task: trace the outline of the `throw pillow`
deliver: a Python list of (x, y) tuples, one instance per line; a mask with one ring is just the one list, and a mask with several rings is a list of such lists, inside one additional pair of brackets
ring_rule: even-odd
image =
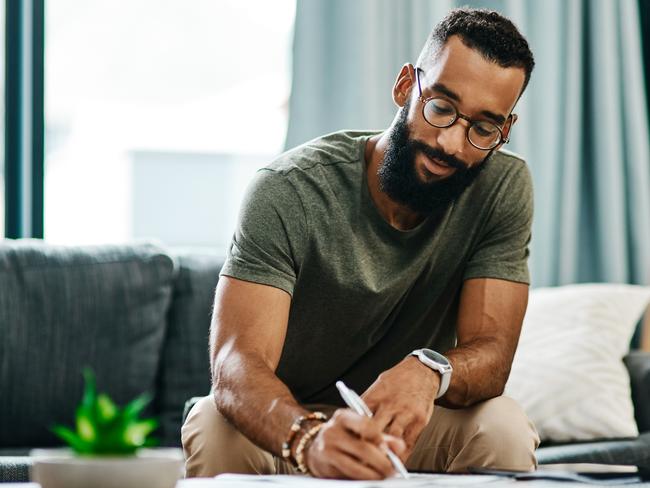
[(629, 375), (622, 359), (627, 352), (635, 328), (650, 299), (650, 287), (607, 284), (584, 284), (532, 290), (519, 344), (505, 393), (519, 402), (536, 426), (542, 440), (565, 441), (628, 437), (638, 436), (631, 396)]

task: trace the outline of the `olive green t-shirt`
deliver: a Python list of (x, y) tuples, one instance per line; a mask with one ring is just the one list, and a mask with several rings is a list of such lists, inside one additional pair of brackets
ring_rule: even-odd
[(395, 365), (414, 349), (428, 347), (443, 353), (455, 345), (460, 290), (465, 279), (484, 277), (529, 283), (527, 262), (532, 220), (532, 182), (525, 161), (507, 152), (494, 152), (475, 181), (452, 205), (408, 231), (397, 230), (384, 220), (370, 197), (364, 155), (366, 141), (377, 132), (342, 131), (316, 139), (285, 153), (258, 173), (248, 189), (221, 275), (280, 288), (292, 296), (286, 339), (276, 373), (301, 403), (342, 404), (334, 384), (339, 378), (356, 391), (362, 392), (384, 371)]

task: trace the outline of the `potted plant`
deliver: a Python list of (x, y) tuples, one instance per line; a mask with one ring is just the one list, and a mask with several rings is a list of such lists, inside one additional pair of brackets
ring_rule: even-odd
[(33, 481), (40, 483), (43, 488), (132, 488), (173, 488), (182, 474), (183, 457), (179, 449), (151, 449), (157, 442), (150, 436), (159, 424), (154, 418), (140, 419), (140, 415), (151, 400), (150, 396), (145, 394), (139, 396), (123, 407), (117, 406), (106, 393), (97, 393), (94, 374), (87, 367), (83, 372), (85, 385), (82, 400), (76, 411), (76, 425), (74, 430), (57, 424), (52, 431), (70, 447), (59, 449), (35, 449), (30, 453), (34, 457), (31, 475)]

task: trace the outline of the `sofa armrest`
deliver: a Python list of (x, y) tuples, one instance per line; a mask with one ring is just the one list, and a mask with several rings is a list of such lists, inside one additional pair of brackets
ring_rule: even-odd
[(204, 397), (192, 397), (186, 401), (184, 406), (181, 425), (184, 424), (187, 417), (189, 413), (192, 408), (199, 400), (203, 398)]
[(650, 352), (640, 351), (632, 351), (623, 359), (629, 373), (630, 377), (632, 396), (635, 412), (635, 417), (639, 431), (642, 432), (650, 431)]

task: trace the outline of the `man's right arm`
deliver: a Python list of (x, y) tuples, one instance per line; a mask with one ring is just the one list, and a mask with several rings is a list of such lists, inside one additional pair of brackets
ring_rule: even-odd
[(254, 443), (271, 452), (277, 453), (291, 425), (296, 418), (309, 412), (297, 403), (286, 385), (279, 380), (274, 372), (278, 365), (285, 338), (291, 297), (286, 292), (274, 287), (252, 283), (223, 276), (219, 281), (215, 299), (210, 341), (211, 370), (213, 381), (213, 393), (218, 410)]
[[(280, 358), (286, 335), (291, 298), (289, 294), (277, 288), (222, 276), (217, 287), (210, 339), (210, 351), (214, 398), (219, 412), (257, 445), (276, 455), (280, 454), (281, 447), (295, 418), (310, 412), (298, 404), (288, 388), (275, 374)], [(307, 463), (315, 476), (367, 479), (385, 478), (393, 473), (392, 465), (378, 446), (387, 440), (375, 423), (348, 410), (339, 410), (321, 430), (307, 452)], [(402, 448), (398, 441), (387, 439), (393, 449)]]

